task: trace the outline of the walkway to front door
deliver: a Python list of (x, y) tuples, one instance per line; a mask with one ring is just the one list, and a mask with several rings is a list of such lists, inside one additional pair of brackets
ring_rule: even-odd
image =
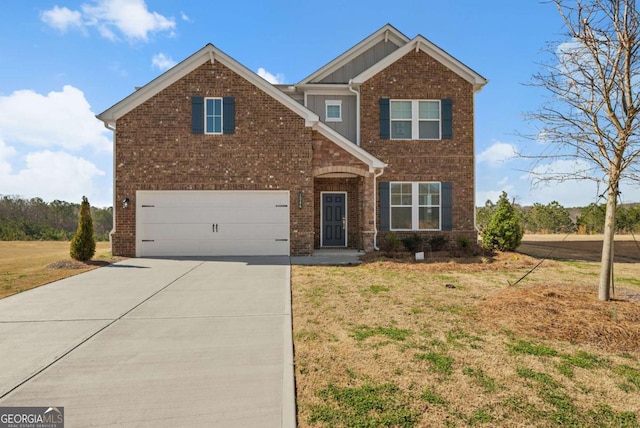
[(321, 246), (345, 247), (347, 245), (346, 236), (347, 223), (346, 210), (346, 193), (328, 193), (322, 192), (322, 210), (321, 229), (322, 233), (321, 240)]

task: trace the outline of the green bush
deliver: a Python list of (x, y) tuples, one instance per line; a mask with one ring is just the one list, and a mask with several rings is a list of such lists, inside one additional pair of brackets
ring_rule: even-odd
[(83, 196), (82, 202), (79, 215), (77, 231), (71, 242), (70, 249), (70, 254), (72, 258), (81, 261), (86, 261), (90, 259), (94, 256), (96, 247), (93, 224), (89, 202), (87, 198)]
[(439, 235), (435, 235), (437, 236), (433, 236), (428, 239), (428, 243), (432, 251), (440, 251), (444, 249), (448, 241), (448, 240), (445, 236)]
[(407, 251), (411, 253), (416, 253), (424, 251), (424, 239), (417, 234), (412, 235), (401, 239), (402, 243)]
[(389, 253), (394, 253), (399, 251), (401, 247), (402, 243), (394, 232), (391, 232), (386, 235), (386, 237), (381, 246), (382, 251)]
[(491, 250), (509, 251), (513, 251), (520, 245), (524, 233), (518, 213), (509, 201), (506, 192), (502, 192), (495, 211), (482, 235), (482, 242), (484, 247)]

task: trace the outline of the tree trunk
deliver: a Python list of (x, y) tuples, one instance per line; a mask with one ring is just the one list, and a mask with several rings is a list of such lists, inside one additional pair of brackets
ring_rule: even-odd
[(610, 301), (611, 278), (613, 266), (614, 254), (615, 218), (617, 198), (617, 185), (610, 185), (607, 195), (607, 201), (605, 219), (603, 244), (602, 249), (601, 266), (599, 282), (599, 300), (604, 301)]

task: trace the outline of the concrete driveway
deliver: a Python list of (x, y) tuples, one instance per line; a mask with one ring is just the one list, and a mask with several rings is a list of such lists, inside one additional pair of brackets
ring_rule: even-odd
[(65, 427), (110, 426), (133, 427), (180, 427), (194, 426), (225, 427), (295, 427), (295, 411), (291, 328), (290, 267), (288, 257), (254, 257), (211, 260), (179, 259), (130, 259), (0, 300), (0, 406), (64, 406)]

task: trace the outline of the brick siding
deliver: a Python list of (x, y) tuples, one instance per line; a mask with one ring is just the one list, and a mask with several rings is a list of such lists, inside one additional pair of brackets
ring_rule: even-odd
[[(306, 127), (302, 118), (267, 94), (216, 61), (206, 63), (119, 119), (116, 124), (115, 166), (116, 170), (115, 196), (117, 202), (127, 197), (131, 200), (128, 210), (116, 205), (116, 231), (112, 238), (114, 255), (135, 256), (135, 205), (136, 190), (291, 190), (291, 254), (310, 254), (313, 249), (313, 227), (312, 130)], [(191, 96), (218, 97), (235, 96), (236, 132), (230, 135), (195, 135), (191, 133)], [(303, 209), (298, 209), (298, 194), (301, 190), (305, 196)]]
[[(378, 181), (451, 181), (453, 185), (453, 231), (436, 233), (446, 235), (452, 242), (463, 236), (475, 242), (477, 237), (474, 221), (475, 206), (474, 159), (474, 92), (471, 84), (422, 51), (412, 51), (361, 85), (361, 143), (362, 147), (389, 165)], [(453, 99), (453, 139), (433, 141), (401, 141), (380, 139), (379, 114), (379, 98), (402, 99)], [(380, 233), (378, 242), (385, 237), (385, 233)]]

